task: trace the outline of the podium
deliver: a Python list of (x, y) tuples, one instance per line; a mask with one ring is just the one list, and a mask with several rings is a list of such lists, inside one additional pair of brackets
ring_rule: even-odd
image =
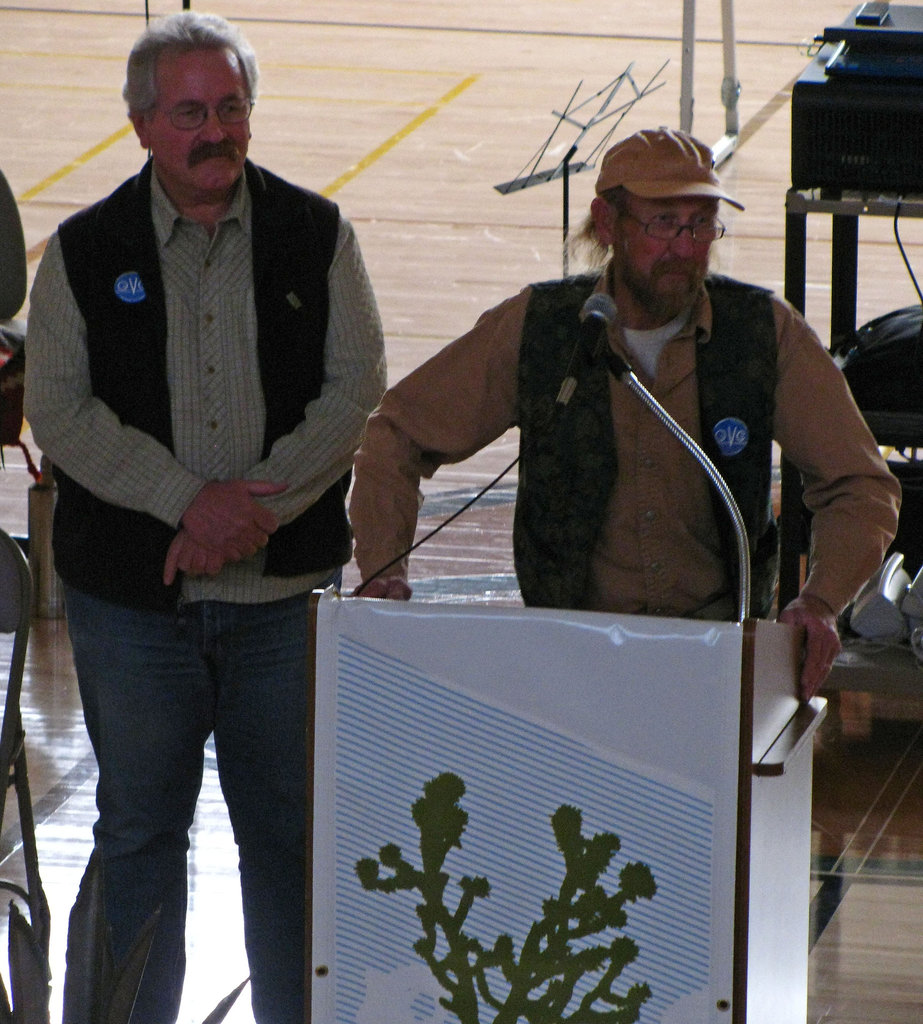
[[(812, 741), (826, 702), (795, 699), (798, 641), (789, 626), (753, 620), (741, 624), (489, 606), (420, 604), (340, 597), (330, 590), (312, 601), (315, 726), (309, 735), (314, 840), (309, 844), (306, 1020), (314, 1024), (480, 1024), (525, 1019), (514, 1007), (530, 1005), (533, 1021), (638, 1020), (643, 1024), (803, 1024), (806, 1020)], [(610, 1017), (572, 1016), (579, 1005)]]

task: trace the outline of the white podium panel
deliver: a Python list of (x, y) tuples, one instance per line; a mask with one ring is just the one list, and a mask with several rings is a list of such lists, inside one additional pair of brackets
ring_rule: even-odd
[[(741, 795), (749, 802), (750, 784), (739, 786), (742, 743), (748, 771), (752, 731), (739, 728), (754, 703), (740, 685), (744, 629), (736, 624), (525, 609), (423, 605), (338, 597), (330, 592), (317, 603), (312, 914), (310, 937), (311, 1024), (488, 1024), (511, 1020), (516, 999), (546, 1008), (532, 1019), (566, 1020), (582, 1001), (600, 1012), (636, 998), (641, 1024), (730, 1024), (746, 1020), (746, 1007), (735, 1007), (735, 937), (740, 941), (739, 829)], [(437, 779), (452, 780), (456, 797), (433, 825)], [(611, 858), (595, 873), (578, 856), (609, 841)], [(570, 807), (571, 839), (560, 844), (551, 816)], [(775, 696), (757, 701), (778, 717), (790, 679)], [(637, 873), (656, 887), (634, 898)], [(761, 931), (750, 924), (749, 944), (761, 946)], [(624, 898), (622, 922), (607, 912)], [(570, 905), (557, 918), (551, 899)], [(365, 886), (356, 866), (366, 860)]]

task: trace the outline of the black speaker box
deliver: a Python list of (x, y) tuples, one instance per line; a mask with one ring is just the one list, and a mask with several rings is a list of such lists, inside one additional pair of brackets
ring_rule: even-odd
[(902, 195), (923, 192), (923, 80), (897, 77), (827, 74), (826, 67), (838, 44), (825, 44), (793, 86), (791, 117), (791, 174), (793, 187), (803, 189), (847, 190), (874, 194), (891, 193)]

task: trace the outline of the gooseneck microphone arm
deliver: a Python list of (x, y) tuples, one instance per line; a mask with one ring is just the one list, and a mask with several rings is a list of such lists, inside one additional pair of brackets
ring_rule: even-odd
[[(609, 344), (605, 342), (603, 349), (608, 369), (612, 375), (622, 382), (657, 418), (666, 428), (692, 455), (700, 465), (719, 494), (731, 518), (736, 540), (739, 570), (738, 621), (742, 623), (749, 615), (751, 576), (750, 553), (746, 526), (738, 505), (728, 485), (708, 455), (695, 440), (671, 415), (641, 382), (628, 363), (615, 353)], [(617, 311), (614, 301), (602, 293), (596, 293), (587, 300), (582, 317), (585, 324), (590, 316), (609, 325), (617, 325)], [(587, 309), (592, 301), (593, 307)]]

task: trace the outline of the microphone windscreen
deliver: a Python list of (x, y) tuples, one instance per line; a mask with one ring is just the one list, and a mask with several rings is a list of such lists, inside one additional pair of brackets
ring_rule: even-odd
[(585, 322), (589, 318), (598, 318), (609, 324), (613, 322), (617, 316), (617, 307), (611, 296), (604, 292), (595, 292), (588, 297), (581, 310), (580, 319)]

